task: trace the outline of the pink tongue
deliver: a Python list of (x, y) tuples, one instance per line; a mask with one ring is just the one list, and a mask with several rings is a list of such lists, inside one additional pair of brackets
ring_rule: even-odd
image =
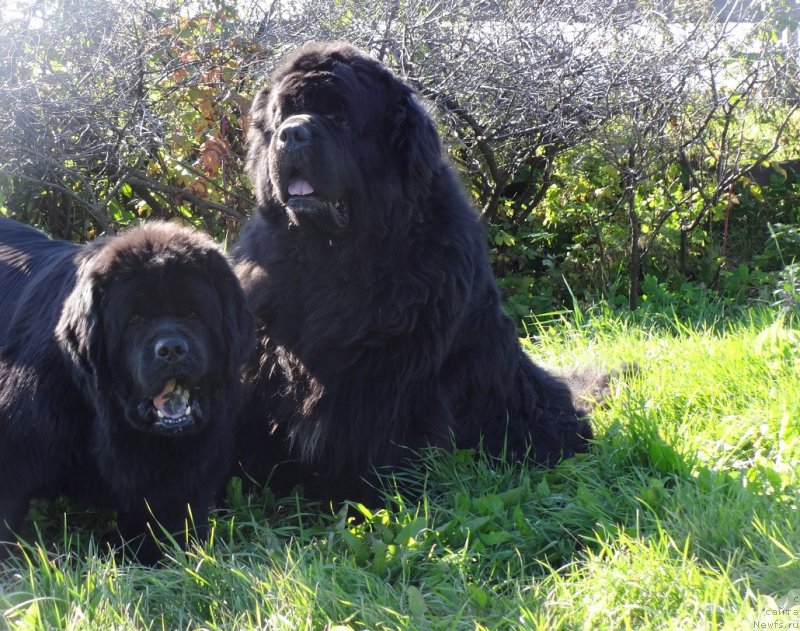
[(312, 194), (314, 192), (312, 186), (306, 181), (302, 179), (294, 179), (289, 183), (288, 190), (289, 195), (295, 195), (299, 196), (308, 195)]

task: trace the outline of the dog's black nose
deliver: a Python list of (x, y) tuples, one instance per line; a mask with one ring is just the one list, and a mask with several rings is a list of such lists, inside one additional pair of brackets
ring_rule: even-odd
[(185, 357), (189, 350), (188, 343), (184, 338), (177, 336), (160, 337), (155, 343), (154, 348), (155, 355), (157, 359), (168, 363), (175, 363), (181, 360)]
[(310, 141), (312, 136), (309, 122), (304, 119), (296, 120), (288, 119), (280, 128), (278, 133), (279, 139), (288, 150), (295, 150), (307, 145)]

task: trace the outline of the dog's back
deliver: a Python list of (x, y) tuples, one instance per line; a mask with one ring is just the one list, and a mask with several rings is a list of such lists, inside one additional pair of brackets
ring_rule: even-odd
[(37, 276), (45, 269), (51, 277), (54, 270), (63, 273), (65, 283), (74, 271), (73, 255), (82, 247), (67, 242), (51, 239), (41, 231), (10, 219), (0, 217), (0, 293), (0, 340), (5, 339), (6, 335), (17, 319), (17, 311), (20, 305), (29, 298), (28, 294)]

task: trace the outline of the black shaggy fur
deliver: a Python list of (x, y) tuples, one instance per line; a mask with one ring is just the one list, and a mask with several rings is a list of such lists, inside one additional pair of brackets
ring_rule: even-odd
[[(239, 371), (255, 345), (254, 326), (238, 282), (224, 256), (207, 236), (169, 224), (156, 223), (136, 228), (120, 236), (81, 246), (51, 239), (36, 230), (7, 219), (0, 219), (0, 516), (0, 540), (7, 541), (26, 513), (29, 500), (65, 494), (117, 510), (119, 532), (127, 541), (144, 534), (153, 515), (168, 532), (182, 531), (189, 504), (198, 534), (202, 536), (212, 498), (230, 467), (240, 382)], [(180, 418), (159, 418), (154, 399), (173, 378), (192, 407), (182, 410)], [(142, 538), (139, 559), (150, 562), (158, 556), (153, 539)]]
[(443, 154), (435, 125), (407, 86), (377, 61), (345, 44), (316, 44), (298, 51), (271, 77), (271, 86), (258, 93), (252, 108), (248, 169), (259, 203), (234, 253), (235, 266), (260, 331), (259, 361), (249, 369), (241, 457), (245, 472), (263, 483), (277, 461), (296, 459), (288, 478), (299, 481), (300, 467), (316, 476), (323, 498), (365, 497), (357, 480), (375, 468), (397, 466), (412, 448), (428, 445), (475, 447), (481, 442), (490, 453), (516, 458), (528, 455), (536, 462), (548, 465), (585, 449), (591, 428), (572, 404), (569, 387), (531, 362), (521, 348), (512, 321), (502, 310), (500, 296), (488, 262), (485, 233)]

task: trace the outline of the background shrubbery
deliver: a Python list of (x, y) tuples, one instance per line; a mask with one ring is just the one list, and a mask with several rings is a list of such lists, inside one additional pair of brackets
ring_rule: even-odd
[(665, 2), (566, 1), (558, 2), (443, 0), (439, 2), (320, 0), (247, 4), (228, 0), (156, 0), (133, 4), (110, 0), (80, 2), (20, 2), (2, 15), (0, 42), (0, 212), (44, 228), (57, 237), (82, 240), (152, 217), (179, 218), (225, 239), (233, 238), (254, 203), (242, 172), (249, 101), (271, 68), (291, 49), (312, 39), (347, 39), (372, 52), (417, 87), (436, 114), (449, 151), (486, 224), (492, 259), (511, 312), (519, 318), (601, 298), (615, 308), (679, 304), (710, 295), (728, 302), (794, 300), (798, 274), (792, 265), (800, 249), (800, 132), (797, 17), (785, 3)]
[(282, 55), (306, 40), (341, 38), (370, 50), (415, 85), (435, 112), (449, 151), (487, 227), (487, 240), (508, 308), (528, 330), (527, 348), (547, 365), (635, 365), (592, 417), (597, 439), (590, 452), (549, 470), (491, 462), (467, 452), (423, 454), (424, 465), (395, 473), (407, 488), (420, 488), (419, 503), (398, 496), (388, 478), (385, 507), (351, 507), (362, 519), (351, 521), (337, 508), (264, 493), (244, 496), (234, 481), (211, 521), (211, 538), (204, 546), (167, 546), (165, 564), (155, 569), (119, 561), (100, 543), (112, 517), (61, 503), (36, 504), (24, 527), (22, 552), (0, 566), (0, 627), (19, 629), (739, 629), (798, 624), (796, 613), (780, 613), (800, 587), (800, 472), (800, 366), (796, 317), (800, 296), (800, 141), (797, 18), (782, 1), (750, 3), (599, 0), (549, 2), (462, 0), (297, 0), (250, 4), (228, 0), (20, 1), (0, 15), (0, 213), (44, 228), (56, 237), (82, 240), (150, 218), (175, 218), (231, 240), (254, 204), (242, 171), (249, 100)]

